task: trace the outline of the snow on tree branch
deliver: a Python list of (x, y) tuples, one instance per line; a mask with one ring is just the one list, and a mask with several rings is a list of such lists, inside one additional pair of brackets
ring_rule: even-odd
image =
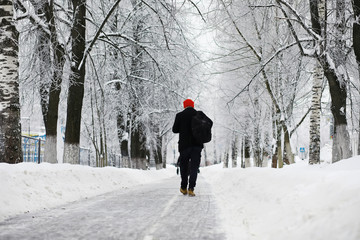
[(18, 16), (17, 19), (18, 20), (26, 18), (29, 18), (31, 22), (32, 22), (40, 27), (46, 34), (50, 36), (51, 34), (49, 29), (48, 26), (44, 20), (43, 20), (36, 14), (28, 8), (26, 4), (23, 4), (21, 0), (17, 0), (16, 3), (19, 8), (23, 13), (23, 14)]

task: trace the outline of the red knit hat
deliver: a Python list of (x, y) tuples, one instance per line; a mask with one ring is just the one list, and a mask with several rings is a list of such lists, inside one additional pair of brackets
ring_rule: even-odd
[(194, 103), (191, 99), (187, 99), (183, 102), (184, 108), (190, 107), (194, 108)]

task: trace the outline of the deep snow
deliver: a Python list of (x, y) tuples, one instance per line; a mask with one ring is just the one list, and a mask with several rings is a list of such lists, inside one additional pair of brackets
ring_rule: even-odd
[[(225, 230), (228, 239), (259, 239), (282, 240), (307, 239), (318, 240), (327, 239), (356, 240), (360, 239), (360, 155), (334, 164), (324, 164), (312, 166), (301, 160), (290, 166), (286, 166), (282, 169), (261, 168), (233, 169), (224, 169), (221, 164), (201, 169), (201, 177), (198, 181), (207, 181), (211, 186), (220, 210), (220, 218), (223, 226), (216, 226)], [(67, 203), (113, 191), (120, 188), (135, 188), (140, 185), (144, 186), (148, 183), (165, 180), (175, 175), (175, 168), (169, 164), (167, 169), (146, 171), (127, 169), (120, 169), (109, 167), (101, 168), (64, 164), (43, 164), (25, 163), (10, 165), (2, 163), (0, 167), (0, 222), (15, 215), (47, 209)], [(178, 185), (174, 185), (174, 194), (179, 194)]]

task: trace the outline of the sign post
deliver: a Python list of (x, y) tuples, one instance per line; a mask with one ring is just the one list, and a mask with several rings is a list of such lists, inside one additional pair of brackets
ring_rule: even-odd
[(305, 147), (300, 147), (299, 152), (301, 153), (299, 154), (301, 159), (304, 160), (306, 156), (306, 152)]

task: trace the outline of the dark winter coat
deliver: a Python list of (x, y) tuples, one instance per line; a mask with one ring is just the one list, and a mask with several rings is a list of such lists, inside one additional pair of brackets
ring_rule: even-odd
[(182, 151), (189, 147), (199, 147), (203, 148), (203, 144), (201, 143), (196, 142), (196, 141), (192, 135), (191, 126), (191, 121), (192, 117), (196, 114), (197, 111), (193, 108), (192, 107), (188, 107), (181, 112), (177, 113), (174, 124), (172, 130), (175, 133), (179, 133), (179, 136), (178, 149), (180, 153)]

